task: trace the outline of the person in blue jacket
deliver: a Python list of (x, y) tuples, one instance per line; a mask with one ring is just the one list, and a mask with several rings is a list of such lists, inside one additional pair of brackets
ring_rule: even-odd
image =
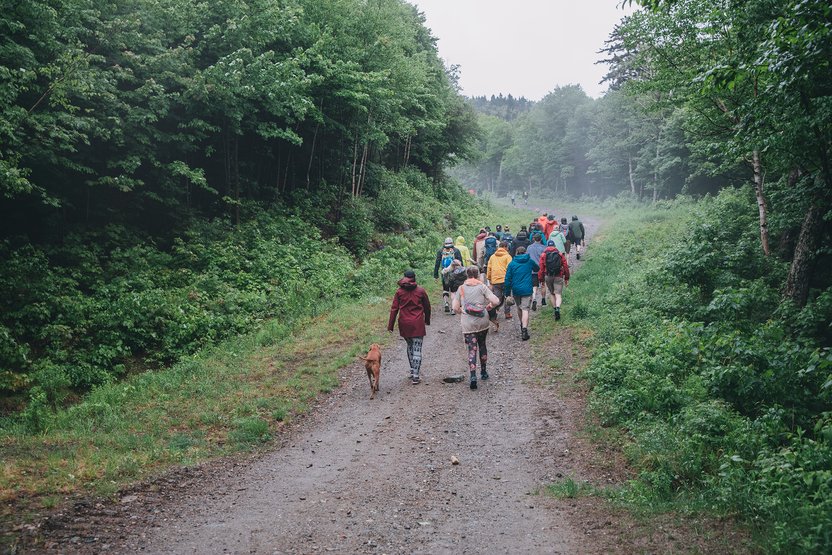
[(533, 290), (533, 276), (539, 272), (539, 266), (537, 262), (531, 259), (525, 247), (517, 247), (516, 255), (509, 264), (506, 271), (504, 290), (506, 295), (513, 295), (520, 314), (521, 330), (521, 337), (523, 341), (529, 340), (528, 326)]

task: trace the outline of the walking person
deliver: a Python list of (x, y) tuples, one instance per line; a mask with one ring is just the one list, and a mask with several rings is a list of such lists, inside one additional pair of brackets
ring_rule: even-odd
[(462, 266), (466, 267), (474, 264), (470, 251), (465, 242), (465, 237), (461, 235), (456, 238), (454, 245), (459, 251), (462, 257)]
[(529, 195), (528, 191), (524, 191), (523, 194), (524, 205), (528, 205), (528, 201)]
[(481, 228), (474, 241), (472, 256), (475, 264), (479, 267), (481, 272), (485, 272), (485, 240), (487, 236), (485, 228)]
[(546, 286), (546, 290), (553, 299), (554, 315), (556, 321), (561, 319), (561, 314), (560, 310), (562, 301), (563, 288), (567, 286), (570, 278), (570, 274), (567, 260), (564, 254), (557, 250), (553, 241), (549, 241), (546, 249), (540, 259), (538, 277)]
[(547, 241), (554, 241), (556, 247), (560, 253), (566, 253), (566, 237), (560, 230), (559, 225), (553, 229), (553, 230), (549, 236)]
[(516, 252), (519, 247), (523, 247), (527, 249), (530, 244), (528, 233), (524, 226), (517, 234), (511, 244), (509, 249), (509, 253), (513, 256), (515, 256)]
[(581, 249), (586, 234), (585, 229), (583, 224), (576, 215), (572, 215), (572, 220), (569, 224), (569, 228), (572, 241), (575, 247), (577, 260), (580, 260), (581, 256)]
[[(527, 253), (531, 259), (539, 264), (540, 258), (547, 246), (542, 242), (542, 235), (539, 233), (535, 233), (532, 242), (527, 248)], [(543, 307), (546, 305), (545, 298), (545, 292), (540, 293), (540, 287), (541, 283), (536, 272), (532, 279), (533, 290), (531, 307), (532, 311), (536, 311), (539, 297), (541, 298)]]
[(414, 385), (420, 383), (423, 339), (426, 334), (426, 326), (430, 325), (431, 313), (431, 307), (428, 295), (424, 288), (417, 285), (415, 272), (409, 270), (404, 273), (404, 277), (398, 282), (399, 288), (396, 292), (393, 299), (387, 329), (392, 333), (397, 317), (400, 336), (405, 339), (407, 346), (407, 354), (410, 367), (410, 379)]
[[(502, 306), (507, 320), (512, 318), (510, 306), (506, 302), (504, 291), (505, 274), (508, 266), (512, 259), (511, 255), (507, 252), (507, 243), (501, 242), (496, 252), (490, 258), (487, 267), (486, 278), (491, 286), (493, 293), (498, 297), (499, 303), (493, 307), (490, 315), (492, 322), (496, 323), (498, 309)], [(499, 324), (496, 328), (499, 329)]]
[(537, 276), (540, 269), (539, 264), (530, 257), (524, 246), (517, 248), (516, 255), (509, 264), (506, 272), (504, 289), (506, 295), (513, 295), (519, 313), (521, 329), (521, 339), (525, 341), (530, 339), (528, 328), (533, 292), (533, 276)]
[(568, 260), (571, 250), (572, 240), (569, 228), (566, 217), (562, 217), (559, 227), (560, 232), (564, 235), (565, 239), (565, 250), (563, 251), (566, 255)]
[(458, 260), (463, 263), (461, 252), (454, 245), (453, 240), (448, 236), (444, 242), (442, 248), (437, 252), (434, 271), (434, 279), (439, 279), (440, 275), (440, 268), (442, 271), (442, 280), (444, 309), (446, 313), (450, 313), (450, 305), (449, 301), (450, 295), (450, 284), (446, 277), (449, 269), (454, 259)]
[(470, 389), (477, 389), (477, 362), (479, 359), (480, 371), (480, 377), (483, 381), (488, 379), (486, 338), (489, 330), (489, 323), (488, 310), (499, 303), (499, 299), (479, 280), (479, 269), (475, 266), (471, 266), (466, 269), (467, 279), (459, 289), (453, 300), (454, 313), (461, 314), (461, 325), (464, 339), (468, 353), (469, 377)]

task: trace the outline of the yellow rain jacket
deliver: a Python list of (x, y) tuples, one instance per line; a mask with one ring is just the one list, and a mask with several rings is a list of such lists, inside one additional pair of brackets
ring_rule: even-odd
[(457, 236), (454, 246), (460, 251), (462, 258), (463, 266), (470, 266), (475, 264), (471, 257), (470, 252), (468, 248), (465, 244), (465, 240), (463, 236)]
[(505, 248), (500, 247), (496, 251), (489, 259), (486, 276), (488, 281), (493, 284), (500, 284), (504, 283), (508, 264), (511, 262), (512, 258)]

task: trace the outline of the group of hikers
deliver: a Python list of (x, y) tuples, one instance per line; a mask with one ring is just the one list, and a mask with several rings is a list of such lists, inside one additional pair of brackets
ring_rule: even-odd
[[(520, 335), (523, 342), (531, 338), (528, 329), (530, 312), (538, 309), (538, 298), (542, 307), (551, 304), (555, 321), (560, 320), (563, 290), (568, 284), (570, 277), (569, 260), (573, 251), (579, 261), (586, 233), (582, 222), (575, 215), (569, 223), (565, 217), (558, 221), (552, 213), (545, 213), (513, 235), (508, 226), (496, 225), (494, 232), (487, 226), (480, 229), (470, 250), (461, 235), (454, 241), (448, 236), (436, 254), (433, 278), (442, 280), (442, 300), (446, 314), (459, 314), (464, 340), (468, 351), (469, 383), (471, 389), (477, 389), (477, 365), (479, 361), (480, 380), (488, 380), (486, 338), (491, 327), (496, 334), (500, 328), (498, 316), (501, 309), (506, 320), (513, 319), (511, 308), (516, 305), (520, 323)], [(411, 382), (417, 385), (421, 380), (421, 354), (426, 325), (430, 325), (431, 307), (427, 292), (416, 283), (416, 274), (409, 269), (401, 279), (391, 307), (388, 330), (392, 332), (397, 319), (400, 335), (406, 340)]]

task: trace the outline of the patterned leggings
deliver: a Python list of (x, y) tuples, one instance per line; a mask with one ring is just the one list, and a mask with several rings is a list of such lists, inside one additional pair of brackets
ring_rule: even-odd
[(465, 343), (468, 349), (468, 360), (470, 373), (475, 376), (477, 368), (477, 357), (479, 359), (481, 370), (486, 370), (487, 357), (486, 338), (488, 333), (488, 329), (477, 332), (464, 334)]
[(419, 378), (422, 359), (422, 351), (423, 337), (412, 337), (410, 338), (405, 338), (407, 345), (407, 354), (411, 369), (411, 376)]

